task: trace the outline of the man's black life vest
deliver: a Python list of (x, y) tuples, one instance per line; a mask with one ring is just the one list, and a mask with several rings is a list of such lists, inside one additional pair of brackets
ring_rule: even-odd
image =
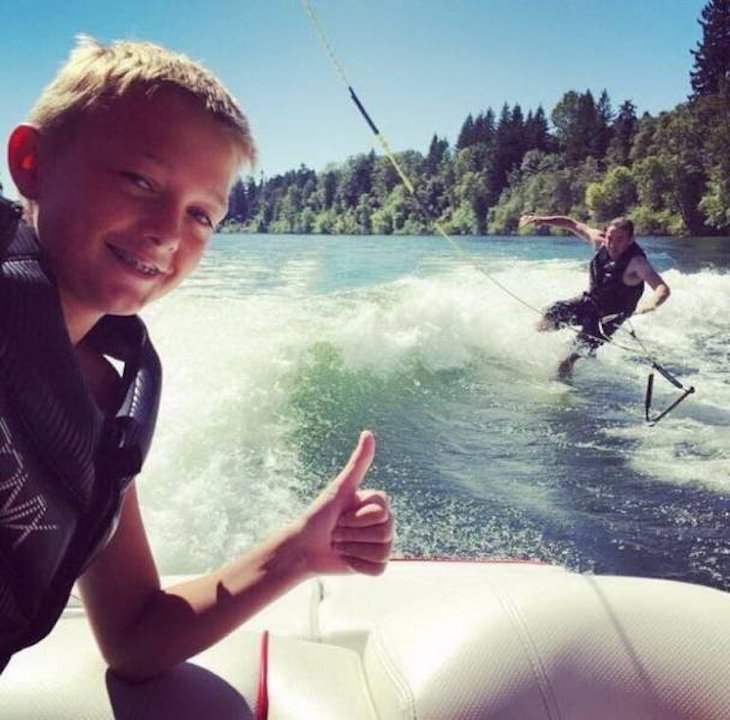
[(140, 470), (150, 444), (158, 410), (161, 379), (160, 362), (141, 320), (137, 317), (104, 317), (88, 335), (88, 342), (100, 353), (123, 363), (121, 404), (114, 416), (106, 416), (97, 408), (83, 377), (67, 333), (57, 289), (32, 228), (19, 219), (18, 207), (0, 198), (0, 672), (12, 653), (43, 638), (51, 630), (69, 597), (73, 584), (96, 552), (112, 536), (126, 487)]
[(611, 259), (604, 245), (594, 255), (590, 264), (590, 282), (588, 294), (598, 308), (601, 315), (608, 315), (618, 313), (630, 316), (634, 311), (643, 292), (644, 286), (643, 281), (635, 286), (628, 286), (623, 281), (623, 275), (630, 261), (637, 256), (645, 257), (645, 253), (636, 242), (632, 242), (616, 260)]

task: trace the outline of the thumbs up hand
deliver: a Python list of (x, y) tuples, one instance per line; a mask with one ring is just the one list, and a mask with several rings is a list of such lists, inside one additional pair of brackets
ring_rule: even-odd
[(359, 489), (373, 459), (375, 447), (374, 436), (368, 431), (364, 431), (346, 466), (310, 506), (298, 522), (296, 530), (302, 559), (307, 567), (307, 574), (326, 574), (356, 572), (378, 576), (384, 571), (391, 553), (394, 523), (387, 495), (381, 491)]

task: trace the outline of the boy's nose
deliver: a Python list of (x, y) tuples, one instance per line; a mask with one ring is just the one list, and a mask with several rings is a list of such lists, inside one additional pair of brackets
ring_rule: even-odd
[(178, 245), (181, 239), (183, 216), (179, 209), (171, 205), (157, 207), (149, 216), (146, 220), (144, 231), (145, 237), (161, 247), (169, 247), (173, 249)]

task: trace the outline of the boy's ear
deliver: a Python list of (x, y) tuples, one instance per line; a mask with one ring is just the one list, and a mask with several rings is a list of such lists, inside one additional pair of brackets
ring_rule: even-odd
[(27, 124), (21, 124), (14, 129), (10, 136), (8, 147), (8, 164), (12, 178), (21, 195), (30, 200), (37, 199), (39, 183), (39, 166), (41, 137), (37, 128)]

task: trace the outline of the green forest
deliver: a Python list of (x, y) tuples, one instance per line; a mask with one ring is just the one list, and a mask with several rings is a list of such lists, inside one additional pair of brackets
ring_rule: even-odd
[(434, 219), (449, 233), (474, 235), (514, 233), (521, 213), (570, 215), (581, 220), (600, 224), (622, 214), (632, 217), (639, 234), (668, 235), (730, 235), (730, 0), (709, 0), (701, 13), (702, 40), (687, 53), (692, 92), (685, 102), (654, 117), (648, 113), (637, 116), (635, 103), (628, 99), (615, 106), (606, 92), (568, 90), (548, 115), (542, 107), (526, 110), (517, 104), (466, 115), (454, 146), (435, 133), (426, 154), (413, 150), (397, 153), (396, 157), (417, 190), (415, 197), (405, 188), (388, 159), (372, 152), (355, 156), (318, 173), (304, 166), (267, 179), (239, 180), (233, 189), (223, 231), (262, 233), (373, 234), (431, 234)]

